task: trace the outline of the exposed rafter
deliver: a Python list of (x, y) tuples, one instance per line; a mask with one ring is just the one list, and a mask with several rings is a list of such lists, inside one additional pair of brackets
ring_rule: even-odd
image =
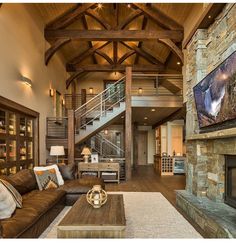
[(182, 63), (184, 62), (184, 56), (182, 51), (172, 40), (168, 39), (160, 39), (157, 41), (159, 41), (163, 43), (170, 48), (173, 52), (175, 54), (179, 57)]
[(137, 3), (133, 3), (133, 5), (139, 9), (149, 18), (156, 22), (161, 27), (173, 30), (183, 30), (183, 27), (174, 20), (165, 14), (161, 11), (157, 9), (152, 8), (154, 7), (146, 6), (145, 4)]
[(142, 49), (137, 47), (138, 46), (132, 43), (126, 44), (128, 43), (122, 42), (121, 42), (123, 45), (130, 49), (135, 51), (135, 52), (141, 56), (149, 62), (153, 64), (158, 64), (156, 65), (164, 66), (162, 62), (152, 55)]
[[(70, 72), (84, 71), (89, 72), (107, 72), (120, 71), (120, 72), (124, 71), (127, 65), (104, 65), (99, 64), (95, 65), (82, 65), (84, 66), (78, 65), (71, 65), (67, 67), (67, 71)], [(164, 67), (162, 67), (159, 65), (147, 65), (141, 64), (143, 65), (132, 65), (132, 70), (133, 68), (134, 72), (157, 72), (164, 71)]]
[(96, 53), (100, 56), (104, 58), (109, 64), (113, 65), (114, 63), (112, 59), (105, 53), (98, 49), (94, 52)]
[(107, 42), (103, 43), (100, 42), (96, 44), (92, 47), (86, 50), (81, 54), (75, 57), (66, 64), (69, 65), (74, 65), (79, 63), (89, 56), (94, 54), (96, 50), (101, 49), (110, 43), (111, 42)]
[(66, 81), (66, 89), (67, 87), (67, 90), (70, 85), (74, 80), (79, 78), (82, 77), (88, 73), (82, 70), (79, 71), (78, 71), (71, 75)]
[(61, 47), (70, 42), (70, 38), (63, 38), (65, 39), (60, 39), (55, 41), (51, 46), (45, 53), (45, 65), (48, 65), (49, 62), (52, 57)]
[[(82, 16), (82, 21), (84, 29), (86, 30), (90, 29), (88, 27), (88, 25), (85, 15)], [(93, 54), (92, 56), (94, 64), (97, 64), (97, 61), (95, 55)], [(92, 42), (90, 41), (88, 41), (89, 48), (92, 48), (93, 46)]]
[(60, 38), (69, 38), (73, 40), (94, 41), (142, 41), (162, 39), (172, 39), (176, 41), (180, 41), (183, 39), (183, 35), (182, 31), (168, 30), (160, 30), (154, 31), (148, 30), (82, 30), (66, 29), (60, 30), (45, 30), (45, 37), (48, 41), (53, 40)]
[(182, 90), (167, 78), (166, 79), (162, 79), (158, 80), (158, 84), (162, 86), (168, 90), (172, 93), (175, 94), (177, 94)]
[(118, 54), (118, 42), (114, 41), (113, 44), (113, 61), (116, 65), (117, 64)]
[(88, 9), (85, 13), (87, 15), (93, 18), (102, 25), (105, 29), (110, 30), (112, 28), (110, 24), (96, 11), (92, 9)]
[(129, 51), (122, 56), (118, 61), (117, 64), (122, 64), (125, 60), (137, 52), (133, 51), (135, 50), (130, 50), (132, 51)]
[(81, 5), (78, 5), (75, 7), (69, 10), (65, 13), (58, 17), (46, 26), (46, 29), (60, 29), (65, 28), (71, 24), (84, 14), (86, 10), (87, 10), (96, 4), (94, 3), (85, 3)]
[(140, 16), (144, 14), (143, 13), (141, 10), (136, 10), (134, 11), (125, 19), (118, 25), (117, 29), (123, 29), (134, 20)]

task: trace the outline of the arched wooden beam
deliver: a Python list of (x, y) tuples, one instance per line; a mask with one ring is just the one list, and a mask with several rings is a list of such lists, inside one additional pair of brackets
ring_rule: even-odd
[(66, 89), (68, 89), (70, 85), (74, 80), (83, 76), (88, 73), (86, 72), (82, 69), (81, 69), (77, 71), (69, 77), (66, 81)]
[(113, 60), (105, 53), (102, 51), (98, 49), (98, 50), (95, 51), (95, 53), (96, 53), (102, 57), (110, 64), (114, 64)]
[(85, 13), (85, 15), (87, 15), (93, 18), (102, 25), (105, 29), (110, 30), (112, 28), (110, 24), (105, 21), (107, 20), (104, 20), (104, 19), (99, 13), (94, 10), (90, 9), (88, 9)]
[(46, 51), (45, 56), (45, 65), (48, 65), (49, 62), (52, 57), (60, 48), (72, 40), (69, 38), (63, 38), (65, 39), (60, 39), (56, 40), (50, 48)]
[(144, 14), (143, 13), (141, 10), (137, 9), (137, 10), (133, 12), (125, 19), (121, 22), (117, 28), (117, 29), (121, 29), (119, 30), (123, 29), (134, 20), (140, 16)]
[(122, 64), (125, 60), (137, 52), (133, 51), (135, 50), (132, 50), (126, 53), (119, 59), (117, 64)]
[(182, 51), (181, 50), (172, 40), (168, 39), (160, 39), (157, 41), (161, 42), (170, 48), (172, 51), (174, 53), (179, 57), (182, 63), (184, 62), (184, 56)]

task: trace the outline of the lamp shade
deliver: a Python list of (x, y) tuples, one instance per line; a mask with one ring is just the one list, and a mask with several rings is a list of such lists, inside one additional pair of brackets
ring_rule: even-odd
[(64, 146), (51, 146), (50, 151), (50, 155), (53, 156), (65, 155)]
[(82, 151), (81, 155), (91, 155), (91, 152), (89, 148), (88, 147), (84, 147)]

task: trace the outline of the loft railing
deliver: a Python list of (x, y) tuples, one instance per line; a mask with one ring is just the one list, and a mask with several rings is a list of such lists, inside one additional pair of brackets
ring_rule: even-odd
[(87, 125), (91, 124), (93, 121), (98, 119), (103, 116), (110, 110), (111, 110), (121, 102), (125, 100), (125, 83), (124, 81), (125, 77), (124, 77), (119, 80), (103, 91), (75, 110), (76, 129), (76, 133), (78, 133), (80, 129), (85, 129)]
[(66, 110), (75, 110), (79, 108), (84, 103), (83, 100), (85, 97), (85, 102), (87, 102), (92, 99), (92, 98), (96, 96), (96, 94), (86, 94), (86, 95), (84, 98), (82, 94), (66, 94), (64, 95), (65, 101), (65, 106)]
[(91, 138), (91, 148), (98, 152), (103, 157), (115, 157), (117, 158), (124, 157), (125, 153), (123, 149), (113, 143), (109, 140), (105, 138), (100, 134), (97, 134)]
[(57, 138), (66, 139), (68, 136), (68, 119), (65, 117), (48, 117), (46, 120), (46, 127), (47, 137), (50, 138)]

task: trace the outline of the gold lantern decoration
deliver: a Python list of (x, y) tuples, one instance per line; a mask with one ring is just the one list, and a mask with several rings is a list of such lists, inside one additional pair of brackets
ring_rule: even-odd
[(92, 205), (95, 208), (99, 208), (106, 203), (107, 199), (107, 195), (106, 191), (102, 189), (101, 185), (94, 185), (92, 189), (88, 191), (86, 196), (88, 203)]

